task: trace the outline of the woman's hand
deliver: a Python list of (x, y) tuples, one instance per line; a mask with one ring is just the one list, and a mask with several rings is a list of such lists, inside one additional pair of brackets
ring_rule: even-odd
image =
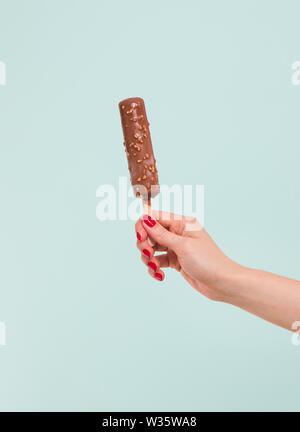
[[(227, 257), (223, 253), (201, 225), (196, 219), (168, 213), (158, 212), (152, 210), (150, 215), (146, 215), (137, 221), (135, 228), (138, 241), (137, 246), (141, 253), (142, 260), (148, 267), (149, 274), (158, 280), (163, 280), (165, 276), (161, 268), (171, 267), (178, 271), (194, 288), (207, 297), (214, 300), (225, 301), (228, 293), (221, 282), (226, 278), (226, 274), (231, 271), (235, 271), (239, 266)], [(156, 252), (165, 252), (161, 254), (156, 254)], [(146, 237), (150, 239), (152, 246)]]
[[(230, 303), (275, 324), (288, 329), (296, 329), (300, 319), (300, 282), (270, 273), (241, 266), (231, 260), (223, 253), (196, 219), (189, 218), (172, 214), (152, 211), (150, 215), (146, 215), (136, 223), (137, 246), (142, 254), (142, 261), (148, 266), (150, 275), (159, 280), (164, 280), (164, 273), (161, 269), (167, 267), (174, 268), (198, 291), (211, 299)], [(164, 252), (158, 256), (155, 252)]]

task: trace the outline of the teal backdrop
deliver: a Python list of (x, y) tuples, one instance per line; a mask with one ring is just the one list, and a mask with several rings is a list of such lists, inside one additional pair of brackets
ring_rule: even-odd
[(114, 411), (141, 410), (260, 410), (299, 410), (300, 384), (299, 368), (300, 347), (291, 344), (291, 333), (229, 305), (211, 302), (193, 290), (176, 273), (167, 271), (165, 283), (159, 283), (150, 278), (140, 260), (135, 244), (134, 222), (130, 221), (100, 222), (96, 217), (96, 188), (102, 184), (117, 184), (118, 177), (128, 175), (117, 103), (124, 98), (139, 95), (146, 100), (161, 182), (167, 184), (205, 184), (205, 224), (208, 231), (228, 255), (242, 264), (299, 279), (300, 155), (300, 86), (291, 85), (292, 63), (300, 60), (300, 3), (296, 0), (180, 0), (125, 1), (67, 0), (0, 0), (0, 61), (5, 62), (7, 84), (0, 86), (0, 319), (5, 322), (7, 343), (0, 347), (0, 410), (110, 410)]

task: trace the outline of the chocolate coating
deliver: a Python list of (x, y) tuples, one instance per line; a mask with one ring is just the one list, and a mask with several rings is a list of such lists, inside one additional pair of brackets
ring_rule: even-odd
[(154, 157), (149, 127), (149, 123), (146, 114), (145, 105), (142, 98), (136, 97), (126, 99), (120, 102), (119, 105), (124, 138), (124, 144), (127, 157), (132, 186), (137, 197), (142, 197), (145, 201), (156, 196), (159, 192), (158, 172), (156, 166), (156, 161)]

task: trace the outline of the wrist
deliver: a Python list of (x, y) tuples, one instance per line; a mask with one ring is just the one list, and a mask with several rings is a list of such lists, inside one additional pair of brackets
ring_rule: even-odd
[(223, 268), (217, 280), (217, 286), (218, 290), (221, 294), (221, 301), (227, 303), (236, 304), (241, 294), (241, 288), (243, 284), (243, 280), (245, 279), (246, 275), (248, 269), (245, 267), (229, 259), (225, 266)]

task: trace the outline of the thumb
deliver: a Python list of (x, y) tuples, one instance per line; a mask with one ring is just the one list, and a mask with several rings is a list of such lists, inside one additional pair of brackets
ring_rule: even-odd
[(153, 217), (145, 214), (142, 218), (143, 225), (149, 237), (157, 243), (161, 245), (172, 249), (176, 249), (179, 245), (181, 238), (177, 235), (169, 231), (160, 224)]

